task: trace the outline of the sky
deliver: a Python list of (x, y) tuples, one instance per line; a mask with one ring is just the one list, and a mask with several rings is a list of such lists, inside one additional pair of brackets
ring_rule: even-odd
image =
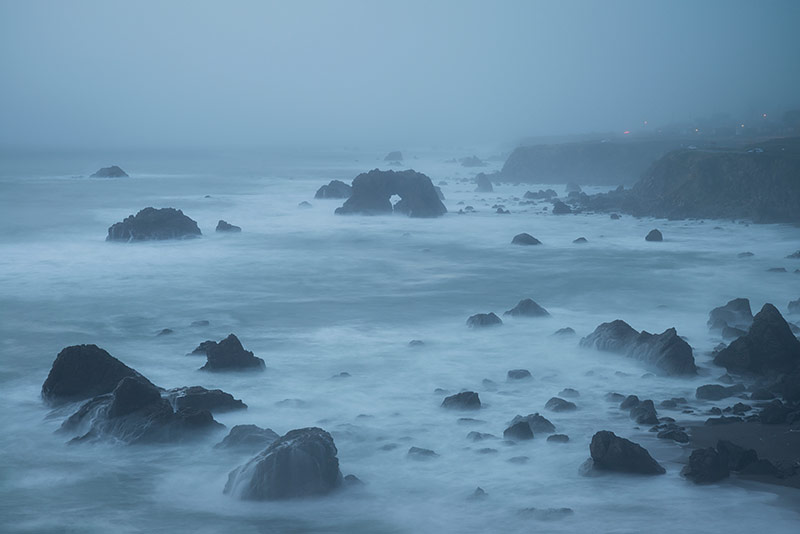
[(750, 114), (800, 107), (800, 0), (612, 1), (376, 1), (90, 1), (0, 0), (0, 147), (120, 147), (417, 145), (449, 145), (511, 142), (520, 137), (634, 129), (646, 120), (651, 124), (680, 122), (715, 113)]

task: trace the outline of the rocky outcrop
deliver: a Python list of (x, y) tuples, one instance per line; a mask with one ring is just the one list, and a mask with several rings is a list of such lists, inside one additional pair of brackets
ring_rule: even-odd
[(518, 423), (523, 422), (528, 424), (532, 432), (537, 433), (544, 433), (549, 434), (555, 432), (556, 428), (549, 420), (542, 416), (538, 412), (536, 413), (525, 416), (518, 415), (514, 417), (510, 424), (512, 426)]
[(479, 192), (486, 193), (493, 192), (493, 186), (491, 181), (489, 177), (484, 173), (479, 173), (475, 178), (476, 185), (475, 192)]
[(224, 492), (244, 500), (277, 500), (324, 495), (329, 493), (341, 486), (343, 478), (339, 468), (338, 453), (332, 436), (321, 428), (311, 427), (291, 431), (275, 441), (266, 449), (248, 462), (230, 473)]
[(557, 397), (553, 397), (546, 402), (545, 407), (550, 410), (556, 412), (573, 411), (577, 409), (577, 405), (576, 404), (561, 398)]
[(800, 314), (800, 297), (799, 299), (792, 301), (791, 300), (788, 304), (788, 310), (791, 314), (792, 313)]
[(534, 434), (532, 431), (530, 426), (524, 421), (519, 421), (512, 424), (504, 430), (503, 437), (508, 440), (529, 440), (534, 438)]
[(58, 354), (42, 387), (42, 397), (47, 401), (53, 404), (86, 399), (112, 392), (120, 381), (126, 377), (138, 378), (147, 381), (142, 375), (112, 356), (104, 350), (92, 344), (66, 347)]
[(462, 410), (476, 410), (481, 408), (481, 404), (479, 396), (476, 392), (469, 391), (465, 391), (445, 398), (440, 407), (451, 409)]
[(230, 224), (223, 220), (219, 220), (216, 228), (216, 232), (229, 232), (234, 233), (242, 231), (241, 227), (234, 225)]
[(754, 318), (747, 334), (735, 340), (727, 347), (718, 352), (714, 359), (714, 363), (724, 367), (730, 372), (747, 373), (755, 375), (768, 376), (800, 370), (800, 342), (792, 333), (788, 324), (777, 309), (772, 304), (766, 303)]
[(166, 397), (172, 404), (176, 411), (183, 409), (188, 408), (200, 411), (205, 410), (215, 413), (246, 409), (247, 405), (240, 400), (235, 398), (230, 394), (218, 389), (210, 390), (200, 386), (191, 386), (172, 389), (166, 392)]
[(97, 171), (89, 177), (100, 178), (111, 178), (128, 177), (129, 175), (118, 166), (114, 165), (109, 167), (102, 168)]
[(344, 182), (337, 180), (332, 180), (326, 185), (321, 186), (317, 191), (314, 198), (319, 199), (346, 199), (350, 197), (352, 193), (352, 187)]
[[(438, 196), (430, 178), (423, 174), (410, 170), (399, 172), (374, 170), (359, 175), (353, 180), (352, 193), (344, 205), (336, 209), (335, 214), (352, 214), (375, 215), (397, 213), (405, 214), (411, 217), (430, 218), (444, 215), (447, 211)], [(401, 199), (393, 206), (390, 199), (394, 195), (398, 195)]]
[(713, 309), (709, 314), (708, 325), (710, 329), (721, 329), (728, 327), (744, 330), (748, 330), (753, 321), (753, 316), (748, 298), (736, 298), (724, 305)]
[(663, 474), (667, 471), (651, 457), (648, 451), (636, 443), (620, 437), (609, 431), (600, 431), (593, 436), (590, 446), (590, 451), (594, 469), (602, 470), (650, 475), (657, 474)]
[(391, 151), (384, 157), (384, 161), (394, 162), (398, 162), (403, 161), (403, 156), (401, 152), (399, 151)]
[(661, 232), (657, 229), (653, 229), (645, 236), (645, 240), (651, 242), (659, 242), (663, 241), (663, 236)]
[(542, 317), (551, 316), (548, 312), (531, 299), (527, 298), (522, 300), (512, 309), (504, 312), (504, 316), (508, 315), (516, 317)]
[(245, 350), (239, 340), (234, 334), (230, 334), (228, 337), (217, 343), (213, 342), (205, 342), (196, 350), (200, 349), (205, 351), (207, 358), (207, 362), (200, 370), (213, 371), (246, 370), (250, 369), (255, 370), (261, 370), (265, 369), (265, 362), (260, 358), (254, 356), (253, 352)]
[(122, 241), (127, 242), (134, 241), (180, 239), (192, 238), (200, 236), (201, 232), (196, 222), (187, 216), (180, 210), (169, 208), (156, 209), (151, 207), (147, 207), (137, 213), (126, 218), (121, 222), (113, 224), (108, 230), (106, 241)]
[(524, 380), (532, 377), (531, 373), (526, 369), (512, 369), (507, 372), (507, 380)]
[(713, 448), (709, 447), (704, 449), (695, 449), (690, 456), (688, 465), (682, 470), (681, 474), (698, 484), (713, 483), (728, 477), (730, 473), (727, 457), (719, 453)]
[(725, 386), (714, 384), (709, 384), (707, 385), (699, 386), (696, 390), (696, 398), (704, 400), (720, 400), (740, 394), (745, 391), (745, 387), (740, 384), (729, 386)]
[(481, 328), (485, 327), (498, 326), (502, 324), (502, 320), (497, 315), (492, 312), (488, 313), (482, 313), (471, 316), (467, 319), (467, 326), (471, 328)]
[(552, 213), (555, 215), (569, 214), (572, 213), (572, 209), (566, 204), (560, 200), (556, 200), (553, 204)]
[(691, 347), (677, 335), (675, 329), (671, 328), (660, 334), (655, 335), (644, 331), (638, 332), (622, 320), (616, 320), (610, 323), (604, 323), (598, 326), (594, 332), (581, 340), (580, 345), (584, 347), (623, 354), (643, 362), (667, 375), (696, 375), (696, 367)]
[(175, 411), (168, 400), (162, 398), (158, 388), (142, 377), (124, 377), (111, 393), (96, 397), (84, 404), (62, 424), (61, 432), (78, 435), (72, 441), (79, 442), (110, 440), (131, 444), (182, 442), (225, 427), (215, 421), (209, 411), (186, 408)]
[(540, 245), (541, 243), (539, 240), (527, 233), (522, 233), (514, 236), (511, 243), (517, 245)]
[(221, 442), (216, 444), (214, 448), (221, 449), (244, 450), (263, 450), (279, 438), (279, 435), (270, 429), (261, 428), (255, 425), (250, 424), (248, 425), (237, 425), (232, 428), (229, 433)]

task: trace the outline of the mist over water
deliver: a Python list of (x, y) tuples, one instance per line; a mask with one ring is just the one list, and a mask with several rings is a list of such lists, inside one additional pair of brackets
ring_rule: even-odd
[[(474, 184), (456, 181), (470, 172), (447, 161), (459, 152), (408, 154), (407, 161), (442, 185), (450, 213), (436, 220), (333, 215), (341, 201), (312, 199), (318, 186), (381, 164), (376, 153), (331, 152), (317, 157), (226, 154), (199, 159), (183, 155), (131, 154), (130, 179), (90, 179), (60, 158), (38, 159), (39, 172), (20, 173), (20, 161), (3, 162), (0, 219), (7, 230), (0, 237), (0, 337), (4, 362), (0, 374), (5, 403), (0, 415), (0, 516), (6, 532), (220, 532), (469, 532), (506, 531), (587, 532), (698, 531), (698, 517), (714, 532), (744, 532), (759, 528), (768, 513), (771, 532), (795, 532), (798, 514), (781, 506), (780, 490), (763, 486), (694, 486), (678, 475), (687, 448), (657, 438), (603, 398), (610, 390), (660, 401), (675, 396), (693, 397), (694, 389), (723, 373), (710, 365), (709, 352), (720, 340), (706, 330), (707, 311), (735, 297), (748, 296), (756, 310), (766, 301), (784, 309), (797, 274), (765, 272), (770, 267), (791, 265), (785, 254), (800, 248), (796, 227), (716, 221), (612, 220), (602, 213), (559, 217), (508, 200), (547, 185), (497, 185), (493, 194), (474, 193)], [(355, 474), (367, 484), (318, 499), (271, 503), (241, 502), (221, 493), (229, 472), (251, 456), (213, 449), (226, 430), (197, 443), (170, 446), (66, 445), (67, 436), (53, 433), (75, 405), (51, 411), (40, 401), (40, 387), (57, 353), (67, 345), (94, 342), (162, 387), (197, 385), (225, 390), (249, 405), (247, 410), (214, 416), (225, 425), (256, 424), (282, 433), (305, 426), (321, 426), (334, 435), (343, 474)], [(619, 318), (654, 333), (673, 326), (691, 343), (702, 372), (694, 379), (654, 377), (641, 363), (616, 355), (577, 348), (578, 339), (603, 322)], [(643, 444), (668, 470), (664, 477), (580, 476), (592, 434), (605, 428)], [(204, 236), (196, 240), (123, 244), (104, 242), (107, 226), (148, 205), (178, 207), (198, 222)], [(204, 339), (220, 339), (232, 332), (268, 365), (264, 374), (201, 373), (204, 357), (186, 355)], [(512, 445), (500, 439), (473, 443), (465, 437), (471, 429), (499, 436), (514, 416), (539, 411), (571, 438), (568, 444), (547, 443), (544, 435)], [(528, 296), (546, 308), (552, 317), (531, 320), (507, 318), (500, 328), (470, 331), (464, 323), (469, 314), (504, 311)], [(440, 409), (443, 397), (464, 389), (477, 391), (485, 407), (473, 414)], [(544, 403), (566, 386), (579, 390), (576, 412), (547, 413)], [(528, 507), (574, 509), (574, 516), (544, 523), (518, 512)], [(409, 446), (433, 449), (441, 456), (423, 463), (405, 458)], [(528, 231), (544, 243), (536, 247), (510, 246), (512, 236)], [(226, 235), (212, 231), (219, 218), (244, 227), (242, 234)], [(527, 368), (534, 378), (508, 383), (507, 370)], [(665, 234), (664, 243), (647, 243), (643, 236), (655, 226)], [(459, 201), (475, 207), (479, 213), (458, 216)], [(478, 485), (490, 495), (481, 501), (467, 499)], [(555, 337), (553, 332), (569, 325), (577, 337)], [(490, 206), (503, 202), (513, 213), (498, 216)], [(408, 347), (411, 338), (424, 340), (423, 347)], [(210, 320), (208, 327), (189, 327), (197, 320)], [(155, 336), (163, 327), (176, 331), (170, 336)], [(523, 465), (508, 462), (518, 456), (530, 457)], [(304, 199), (314, 204), (309, 210), (296, 207)], [(571, 243), (581, 235), (589, 240), (584, 246)]]

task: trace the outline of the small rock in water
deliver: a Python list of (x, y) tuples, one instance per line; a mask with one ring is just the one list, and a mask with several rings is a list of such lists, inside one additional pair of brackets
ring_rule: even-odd
[(519, 245), (540, 245), (541, 243), (539, 240), (529, 234), (526, 233), (516, 234), (512, 240), (512, 244)]
[(532, 377), (531, 373), (525, 369), (515, 369), (507, 371), (507, 376), (508, 380), (516, 380), (527, 379)]
[(158, 333), (157, 336), (161, 336), (168, 335), (174, 333), (173, 329), (165, 328)]
[(566, 443), (569, 441), (569, 437), (567, 435), (563, 434), (553, 434), (549, 436), (548, 436), (546, 441), (548, 442), (561, 443)]
[(505, 429), (503, 435), (505, 439), (514, 440), (529, 440), (534, 438), (534, 435), (528, 423), (524, 421), (520, 421)]
[(481, 404), (478, 393), (470, 391), (466, 391), (445, 398), (442, 403), (441, 406), (448, 409), (469, 410), (476, 410), (480, 408)]
[(565, 388), (557, 395), (560, 397), (575, 398), (580, 397), (580, 393), (576, 390), (572, 388)]
[(654, 229), (649, 232), (645, 238), (646, 241), (655, 242), (659, 242), (663, 241), (663, 237), (661, 232), (657, 229)]
[(412, 446), (407, 453), (407, 458), (415, 460), (427, 460), (435, 458), (440, 455), (432, 450), (418, 447)]
[(588, 243), (588, 240), (584, 237), (580, 237), (574, 240), (573, 241), (574, 244), (581, 244)]
[(223, 220), (219, 220), (216, 228), (216, 232), (230, 232), (234, 233), (242, 231), (241, 227), (230, 224)]
[(561, 336), (573, 336), (576, 334), (575, 330), (570, 327), (567, 327), (559, 329), (552, 335)]
[(593, 436), (590, 446), (590, 452), (594, 469), (632, 473), (651, 475), (656, 474), (663, 474), (667, 471), (652, 458), (647, 450), (632, 441), (617, 436), (611, 431), (600, 431)]
[(557, 412), (569, 411), (573, 411), (577, 409), (577, 406), (573, 403), (557, 397), (553, 397), (545, 403), (545, 408)]
[(545, 317), (550, 315), (547, 311), (531, 299), (527, 298), (522, 300), (513, 308), (505, 312), (503, 316), (508, 315), (516, 317)]
[(471, 328), (481, 328), (502, 325), (502, 320), (497, 315), (492, 312), (488, 313), (482, 313), (471, 316), (467, 319), (467, 326)]

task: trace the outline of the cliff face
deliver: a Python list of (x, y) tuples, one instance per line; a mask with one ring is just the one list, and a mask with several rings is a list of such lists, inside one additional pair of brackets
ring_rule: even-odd
[(653, 162), (677, 146), (679, 142), (663, 140), (649, 140), (645, 141), (598, 141), (569, 143), (554, 145), (539, 145), (518, 147), (510, 154), (501, 172), (503, 180), (536, 183), (562, 183), (573, 182), (583, 185), (608, 185), (633, 184)]
[(668, 154), (653, 164), (629, 193), (624, 208), (633, 214), (669, 218), (742, 218), (764, 223), (775, 222), (800, 222), (800, 153), (785, 147), (772, 148), (768, 144), (758, 152), (679, 150)]

